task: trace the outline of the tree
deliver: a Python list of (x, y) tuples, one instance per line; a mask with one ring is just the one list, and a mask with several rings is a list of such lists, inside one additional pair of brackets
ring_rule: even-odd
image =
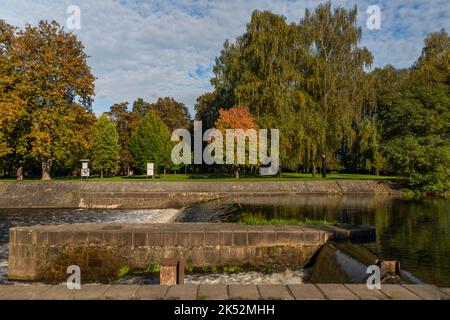
[(217, 96), (216, 92), (207, 92), (198, 97), (194, 106), (195, 113), (195, 120), (202, 121), (202, 126), (204, 130), (212, 128), (217, 120), (219, 116), (219, 111), (220, 107), (218, 107), (217, 101)]
[(20, 89), (22, 81), (20, 69), (20, 62), (16, 53), (18, 42), (17, 44), (16, 28), (0, 20), (0, 158), (6, 159), (9, 166), (15, 167), (17, 180), (23, 180), (23, 168), (29, 148), (29, 142), (26, 137), (31, 124), (31, 117), (26, 102), (20, 94)]
[(373, 105), (373, 90), (364, 69), (371, 65), (373, 58), (367, 48), (358, 46), (362, 33), (361, 28), (356, 26), (357, 12), (356, 5), (352, 10), (347, 10), (342, 7), (332, 8), (331, 1), (320, 5), (312, 12), (306, 10), (304, 19), (300, 22), (300, 27), (308, 42), (309, 51), (313, 57), (306, 66), (309, 91), (314, 100), (318, 103), (318, 111), (322, 116), (326, 132), (326, 137), (320, 145), (322, 155), (333, 154), (342, 146), (342, 142), (352, 143), (355, 138), (355, 124), (359, 123), (363, 116)]
[(82, 44), (73, 33), (68, 33), (56, 22), (41, 21), (37, 27), (27, 25), (24, 31), (19, 33), (16, 53), (20, 63), (20, 68), (21, 85), (19, 94), (26, 103), (31, 123), (24, 138), (30, 142), (31, 147), (30, 156), (40, 160), (42, 164), (42, 180), (51, 180), (51, 169), (53, 160), (69, 167), (88, 147), (88, 135), (95, 118), (91, 110), (92, 96), (94, 92), (94, 78), (86, 62), (87, 57)]
[(106, 113), (109, 118), (116, 126), (117, 131), (119, 136), (120, 154), (120, 170), (125, 174), (129, 174), (133, 161), (132, 155), (129, 150), (128, 142), (131, 136), (133, 131), (138, 127), (139, 123), (139, 118), (135, 113), (128, 111), (128, 102), (123, 102), (121, 103), (115, 104), (110, 107), (110, 111)]
[[(257, 133), (257, 126), (253, 118), (246, 107), (238, 106), (239, 107), (234, 107), (227, 110), (221, 109), (219, 111), (220, 116), (219, 117), (215, 124), (216, 129), (221, 131), (224, 141), (227, 146), (230, 145), (226, 139), (226, 130), (229, 129), (234, 129), (232, 130), (241, 129), (246, 130), (251, 129), (255, 129), (256, 135)], [(234, 156), (234, 162), (233, 166), (236, 179), (239, 179), (239, 172), (242, 165), (237, 163), (237, 154), (236, 150), (237, 142), (234, 136), (232, 145)], [(246, 165), (249, 165), (249, 146), (246, 142), (246, 138), (244, 138), (245, 148), (245, 159)], [(257, 135), (254, 137), (257, 139)]]
[(91, 153), (92, 167), (93, 169), (101, 172), (101, 178), (103, 178), (104, 171), (111, 171), (113, 172), (117, 170), (120, 158), (119, 151), (119, 136), (115, 126), (104, 113), (98, 120), (93, 128), (90, 153)]
[(159, 98), (156, 103), (151, 104), (150, 108), (155, 111), (157, 115), (161, 118), (168, 128), (170, 132), (172, 132), (177, 129), (189, 129), (191, 125), (191, 121), (188, 109), (184, 104), (177, 101), (170, 97), (166, 97), (164, 98)]
[(151, 104), (145, 101), (141, 98), (138, 98), (137, 100), (133, 102), (132, 111), (132, 113), (140, 119), (144, 118), (150, 109), (151, 108)]
[(159, 167), (164, 169), (164, 173), (171, 160), (171, 149), (172, 151), (171, 135), (167, 127), (154, 110), (150, 110), (147, 114), (141, 121), (138, 127), (129, 140), (129, 148), (136, 166), (145, 171), (147, 162), (155, 163), (155, 167)]
[[(280, 130), (280, 157), (283, 166), (293, 168), (298, 167), (298, 163), (305, 157), (302, 141), (305, 137), (305, 126), (309, 128), (314, 127), (315, 118), (301, 118), (308, 114), (313, 114), (312, 110), (314, 102), (306, 90), (306, 82), (303, 76), (301, 64), (308, 57), (300, 30), (296, 24), (287, 24), (284, 17), (265, 11), (254, 11), (245, 33), (236, 39), (235, 43), (226, 42), (213, 70), (215, 75), (211, 81), (215, 88), (216, 99), (223, 101), (226, 107), (233, 105), (246, 105), (260, 128), (276, 128)], [(312, 130), (310, 134), (320, 131)], [(316, 136), (312, 139), (321, 139)]]
[(432, 33), (427, 36), (422, 54), (410, 70), (394, 73), (392, 68), (379, 71), (385, 74), (389, 71), (396, 76), (386, 79), (386, 89), (378, 91), (378, 116), (382, 126), (384, 151), (388, 161), (390, 171), (408, 175), (418, 184), (424, 184), (426, 180), (431, 181), (428, 187), (432, 185), (441, 185), (440, 189), (449, 188), (450, 174), (448, 167), (450, 160), (450, 70), (448, 64), (448, 59), (450, 52), (450, 39), (446, 31), (442, 30), (440, 32)]

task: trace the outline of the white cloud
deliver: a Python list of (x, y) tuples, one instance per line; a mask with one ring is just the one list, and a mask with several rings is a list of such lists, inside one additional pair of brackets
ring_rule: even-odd
[[(226, 1), (186, 0), (179, 1), (107, 0), (94, 1), (82, 0), (53, 1), (49, 0), (0, 0), (0, 18), (22, 27), (27, 23), (36, 24), (40, 19), (57, 20), (64, 25), (67, 18), (66, 9), (71, 3), (81, 7), (81, 30), (76, 32), (85, 45), (87, 53), (91, 56), (89, 62), (96, 77), (96, 111), (105, 110), (112, 101), (132, 101), (139, 96), (151, 101), (162, 96), (172, 96), (192, 107), (197, 96), (210, 89), (209, 80), (214, 59), (219, 53), (225, 39), (233, 39), (243, 33), (253, 9), (265, 9), (285, 15), (289, 21), (300, 21), (306, 8), (314, 8), (319, 1), (310, 0), (266, 1), (246, 1), (230, 0)], [(342, 0), (333, 3), (350, 7), (357, 3), (359, 10), (359, 23), (363, 28), (362, 44), (367, 46), (375, 56), (374, 66), (390, 64), (400, 67), (409, 67), (420, 54), (425, 34), (443, 28), (449, 29), (450, 2), (446, 0), (382, 1), (360, 1)], [(382, 12), (382, 30), (371, 30), (365, 29), (366, 9), (371, 4), (380, 5)]]

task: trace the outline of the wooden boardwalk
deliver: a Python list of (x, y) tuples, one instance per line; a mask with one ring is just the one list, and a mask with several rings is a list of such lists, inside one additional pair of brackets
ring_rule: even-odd
[(306, 300), (450, 300), (450, 288), (441, 288), (431, 285), (382, 285), (381, 290), (369, 290), (364, 284), (316, 284), (272, 285), (228, 285), (220, 284), (208, 285), (204, 284), (198, 285), (190, 284), (170, 286), (156, 285), (97, 285), (93, 284), (83, 285), (80, 290), (70, 290), (64, 285), (52, 285), (31, 284), (27, 285), (0, 285), (0, 300), (159, 300), (163, 299), (172, 300), (258, 300), (263, 299)]

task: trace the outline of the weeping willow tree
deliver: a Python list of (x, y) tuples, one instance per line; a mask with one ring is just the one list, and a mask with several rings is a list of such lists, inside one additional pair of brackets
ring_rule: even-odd
[(350, 145), (355, 141), (357, 127), (363, 116), (369, 112), (374, 104), (374, 97), (373, 86), (369, 79), (365, 69), (371, 66), (373, 59), (372, 54), (364, 47), (358, 47), (362, 33), (361, 28), (356, 26), (357, 12), (356, 6), (349, 11), (341, 7), (332, 8), (331, 2), (320, 4), (313, 12), (306, 10), (304, 19), (299, 23), (309, 47), (309, 52), (312, 56), (311, 63), (307, 66), (308, 91), (317, 103), (318, 110), (324, 122), (326, 132), (326, 136), (319, 146), (320, 152), (326, 157), (329, 153), (333, 154), (345, 144)]
[(247, 105), (260, 128), (280, 128), (280, 156), (282, 167), (296, 170), (299, 166), (315, 174), (318, 159), (327, 154), (334, 156), (343, 144), (351, 145), (356, 138), (357, 125), (373, 104), (373, 87), (364, 69), (372, 64), (372, 56), (368, 50), (358, 46), (361, 36), (361, 29), (356, 26), (357, 7), (348, 11), (341, 7), (332, 8), (330, 3), (316, 7), (314, 12), (306, 10), (304, 19), (298, 23), (287, 23), (285, 17), (265, 11), (254, 11), (245, 33), (233, 43), (226, 41), (220, 56), (216, 60), (212, 82), (215, 88), (215, 94), (223, 99), (225, 105)]
[(298, 66), (301, 58), (305, 56), (303, 50), (302, 37), (296, 24), (287, 24), (284, 17), (268, 12), (255, 11), (247, 27), (247, 31), (233, 43), (225, 42), (224, 48), (220, 56), (216, 60), (216, 65), (214, 69), (215, 77), (211, 80), (218, 94), (223, 94), (233, 104), (247, 106), (261, 128), (280, 128), (280, 159), (284, 167), (295, 168), (304, 157), (303, 140), (307, 139), (302, 114), (307, 112), (314, 103), (305, 90), (305, 83), (301, 70)]

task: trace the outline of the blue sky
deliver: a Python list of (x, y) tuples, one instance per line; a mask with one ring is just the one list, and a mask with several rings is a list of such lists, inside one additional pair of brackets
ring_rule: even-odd
[[(81, 29), (75, 32), (83, 42), (90, 57), (88, 62), (97, 78), (94, 108), (97, 114), (107, 110), (112, 103), (124, 101), (133, 102), (138, 96), (152, 102), (159, 97), (171, 96), (187, 105), (191, 111), (197, 96), (212, 89), (209, 82), (215, 57), (219, 54), (225, 39), (233, 39), (242, 34), (253, 10), (269, 10), (284, 15), (289, 22), (297, 22), (303, 17), (305, 8), (313, 9), (321, 1), (311, 0), (247, 0), (220, 0), (216, 1), (198, 0), (168, 0), (162, 1), (146, 0), (0, 0), (0, 18), (12, 24), (22, 27), (27, 23), (36, 24), (40, 19), (55, 20), (65, 25), (69, 16), (66, 12), (68, 5), (78, 5), (81, 10)], [(395, 0), (379, 1), (373, 0), (367, 1), (341, 0), (332, 3), (349, 8), (356, 4), (359, 11), (358, 23), (363, 27), (362, 45), (368, 47), (375, 57), (374, 66), (390, 64), (400, 67), (409, 67), (420, 54), (426, 34), (444, 28), (450, 30), (450, 0), (419, 0), (403, 1)], [(381, 10), (381, 30), (369, 30), (366, 26), (367, 15), (366, 10), (369, 5), (378, 5)]]

